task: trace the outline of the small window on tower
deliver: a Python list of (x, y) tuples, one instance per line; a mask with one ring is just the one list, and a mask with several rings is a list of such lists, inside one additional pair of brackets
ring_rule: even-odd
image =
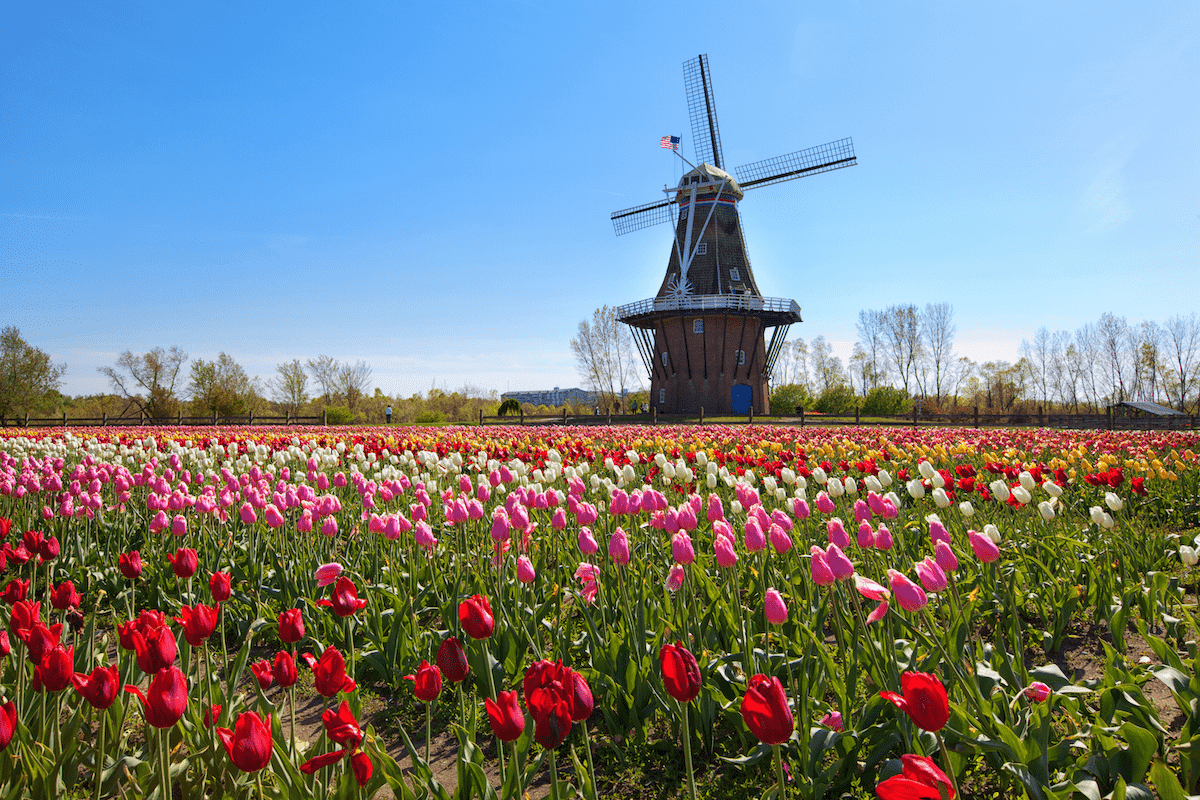
[(662, 352), (661, 355), (662, 363), (664, 367), (668, 366), (668, 352)]
[(701, 334), (704, 332), (704, 328), (703, 319), (695, 319), (693, 325), (693, 334)]
[(707, 242), (702, 242), (697, 245), (696, 252), (697, 255), (706, 255), (707, 251)]
[(665, 404), (665, 388), (660, 388), (659, 393), (658, 402), (661, 404)]
[(740, 281), (740, 270), (737, 268), (730, 268), (730, 277), (732, 281)]
[(688, 216), (688, 208), (684, 207), (680, 213), (680, 220), (686, 220)]
[(735, 350), (736, 363), (740, 365), (745, 365), (745, 350)]

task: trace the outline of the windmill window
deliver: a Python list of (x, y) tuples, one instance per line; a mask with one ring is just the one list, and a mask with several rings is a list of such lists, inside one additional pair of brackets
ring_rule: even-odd
[(693, 325), (693, 334), (701, 334), (704, 332), (704, 328), (703, 319), (695, 319)]
[(740, 365), (745, 365), (745, 350), (735, 350), (736, 363)]
[(730, 279), (733, 281), (740, 281), (740, 270), (737, 268), (730, 268)]
[(681, 220), (686, 220), (688, 216), (688, 208), (685, 207), (681, 210), (680, 217)]
[(707, 251), (707, 242), (702, 242), (697, 245), (696, 252), (697, 255), (706, 255)]
[(668, 366), (668, 353), (664, 351), (661, 354), (662, 363), (664, 367)]
[(661, 404), (665, 404), (665, 389), (660, 389), (659, 392), (658, 402)]

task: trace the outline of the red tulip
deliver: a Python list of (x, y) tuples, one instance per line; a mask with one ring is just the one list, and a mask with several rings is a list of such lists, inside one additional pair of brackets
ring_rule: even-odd
[(355, 690), (357, 685), (346, 673), (344, 658), (336, 647), (331, 646), (324, 651), (314, 670), (314, 683), (316, 691), (324, 697), (331, 697), (339, 692), (350, 692)]
[(186, 641), (193, 647), (201, 646), (211, 636), (214, 631), (217, 619), (217, 609), (202, 604), (198, 604), (192, 607), (183, 606), (181, 609), (182, 617), (173, 619), (183, 627)]
[(220, 717), (221, 709), (221, 704), (214, 704), (204, 708), (202, 722), (206, 728), (211, 728)]
[(581, 722), (587, 720), (592, 714), (594, 707), (593, 697), (588, 683), (580, 673), (570, 670), (571, 690), (572, 694), (570, 703), (572, 721)]
[(903, 753), (901, 757), (903, 772), (876, 785), (876, 795), (883, 800), (915, 800), (919, 799), (940, 800), (943, 789), (947, 798), (955, 798), (955, 791), (951, 781), (939, 767), (927, 757)]
[(350, 757), (351, 767), (360, 788), (366, 785), (372, 775), (373, 769), (373, 765), (366, 753), (361, 750), (356, 750)]
[(179, 548), (174, 555), (168, 554), (168, 558), (171, 564), (174, 574), (180, 579), (185, 579), (190, 578), (195, 574), (198, 569), (198, 555), (196, 550), (189, 548)]
[(7, 748), (14, 734), (17, 724), (17, 716), (15, 703), (10, 700), (0, 708), (0, 752)]
[(73, 582), (68, 580), (56, 586), (51, 594), (51, 605), (58, 610), (69, 610), (67, 609), (78, 607), (81, 601), (81, 596), (76, 592)]
[(752, 733), (764, 743), (774, 745), (782, 744), (790, 739), (794, 726), (794, 720), (782, 685), (778, 678), (755, 674), (750, 680), (741, 708), (743, 719)]
[(326, 710), (321, 717), (329, 739), (343, 746), (342, 750), (317, 755), (303, 763), (300, 768), (302, 773), (309, 775), (322, 768), (328, 766), (348, 757), (357, 782), (362, 787), (368, 782), (373, 770), (373, 766), (368, 756), (359, 748), (363, 740), (363, 733), (347, 702), (343, 701), (336, 713), (331, 710)]
[(277, 683), (283, 688), (288, 688), (294, 685), (298, 679), (298, 673), (294, 658), (291, 654), (285, 651), (278, 651), (275, 657), (272, 668), (272, 675)]
[(153, 676), (175, 663), (178, 652), (175, 638), (164, 624), (163, 626), (147, 628), (144, 633), (140, 630), (135, 630), (131, 637), (137, 656), (137, 663), (142, 671)]
[(426, 660), (422, 660), (421, 664), (417, 670), (416, 674), (404, 676), (405, 680), (413, 680), (415, 684), (414, 695), (423, 702), (428, 703), (436, 700), (440, 693), (442, 685), (442, 678), (438, 666), (431, 666)]
[(238, 717), (233, 730), (217, 727), (216, 733), (236, 767), (244, 772), (256, 772), (262, 769), (269, 763), (272, 752), (272, 736), (270, 726), (270, 714), (263, 720), (255, 711), (242, 712)]
[(108, 667), (96, 667), (90, 675), (76, 673), (72, 678), (72, 682), (77, 693), (86, 700), (95, 708), (103, 710), (109, 708), (115, 700), (120, 687), (119, 673), (116, 664)]
[(514, 691), (500, 691), (495, 702), (490, 698), (485, 698), (485, 704), (491, 727), (495, 735), (502, 741), (508, 742), (513, 741), (520, 737), (524, 731), (525, 719), (518, 702), (518, 693)]
[(74, 652), (73, 647), (65, 647), (56, 643), (45, 655), (41, 662), (35, 669), (33, 684), (35, 692), (44, 687), (47, 691), (56, 692), (61, 691), (71, 685), (74, 672)]
[(24, 533), (22, 543), (25, 548), (31, 555), (39, 552), (44, 543), (45, 539), (44, 535), (41, 531), (29, 530)]
[(317, 601), (317, 605), (331, 607), (339, 617), (348, 617), (367, 606), (367, 600), (358, 598), (356, 585), (348, 578), (343, 576), (336, 579), (330, 599), (324, 599)]
[(149, 686), (145, 695), (136, 687), (127, 685), (124, 690), (135, 695), (142, 701), (146, 720), (152, 727), (163, 728), (171, 728), (182, 716), (187, 706), (187, 689), (185, 677), (178, 667), (171, 666), (157, 673)]
[(559, 690), (549, 687), (535, 689), (531, 695), (527, 695), (526, 702), (535, 724), (534, 739), (546, 749), (556, 749), (567, 737), (573, 724), (568, 700)]
[(438, 666), (446, 679), (454, 683), (459, 683), (469, 676), (470, 670), (465, 652), (460, 641), (454, 637), (449, 637), (440, 644), (436, 657), (436, 661)]
[(264, 659), (250, 664), (250, 669), (254, 676), (257, 680), (261, 689), (265, 690), (270, 687), (273, 678), (271, 664)]
[(915, 672), (906, 672), (901, 675), (901, 684), (902, 694), (886, 691), (880, 692), (880, 696), (884, 697), (906, 713), (919, 728), (932, 732), (940, 731), (947, 723), (949, 718), (949, 709), (947, 692), (938, 678), (932, 674)]
[(460, 622), (465, 632), (472, 638), (476, 640), (490, 638), (494, 629), (494, 619), (490, 605), (486, 597), (479, 595), (474, 595), (460, 603), (458, 611)]
[(19, 600), (14, 602), (10, 617), (9, 631), (23, 641), (28, 638), (30, 631), (35, 623), (39, 621), (40, 615), (40, 603), (33, 601)]
[(11, 651), (11, 646), (9, 638), (8, 631), (4, 630), (0, 630), (0, 658), (7, 657)]
[(58, 557), (61, 550), (59, 541), (55, 535), (43, 540), (37, 550), (42, 562), (52, 560)]
[(701, 686), (701, 674), (695, 657), (679, 642), (664, 645), (660, 651), (660, 661), (665, 687), (668, 693), (680, 703), (686, 703), (698, 697)]
[(359, 747), (363, 740), (364, 736), (357, 720), (354, 716), (347, 701), (343, 700), (337, 712), (328, 709), (323, 712), (322, 721), (329, 739), (347, 749), (353, 749)]
[(295, 643), (304, 638), (305, 632), (301, 609), (291, 609), (280, 613), (278, 620), (278, 628), (280, 639), (285, 643)]
[(132, 551), (128, 554), (119, 554), (118, 561), (119, 570), (126, 579), (133, 580), (137, 579), (140, 575), (142, 571), (142, 562), (139, 551)]
[(0, 594), (0, 600), (10, 604), (14, 604), (25, 599), (30, 584), (29, 580), (23, 580), (15, 578), (8, 582), (4, 589)]
[(231, 577), (230, 573), (224, 572), (214, 572), (210, 579), (210, 593), (215, 603), (220, 603), (228, 601), (231, 596)]
[(57, 624), (48, 627), (41, 620), (34, 623), (25, 639), (28, 660), (36, 666), (40, 664), (49, 650), (60, 642), (62, 624)]

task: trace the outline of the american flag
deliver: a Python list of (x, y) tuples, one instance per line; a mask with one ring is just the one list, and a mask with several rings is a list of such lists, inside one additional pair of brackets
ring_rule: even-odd
[(677, 136), (663, 136), (660, 140), (660, 147), (678, 151), (681, 137)]

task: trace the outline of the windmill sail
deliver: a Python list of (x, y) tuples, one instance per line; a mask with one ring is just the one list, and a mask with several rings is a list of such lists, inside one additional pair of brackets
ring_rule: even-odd
[(724, 170), (723, 155), (716, 112), (715, 103), (707, 55), (705, 54), (683, 63), (686, 95), (688, 104), (697, 164), (707, 163)]
[(848, 137), (815, 147), (745, 165), (736, 169), (734, 173), (740, 186), (743, 190), (772, 184), (855, 165), (856, 161), (852, 139)]
[(676, 203), (674, 199), (653, 202), (614, 212), (610, 215), (617, 236), (665, 222), (671, 220), (670, 206)]

